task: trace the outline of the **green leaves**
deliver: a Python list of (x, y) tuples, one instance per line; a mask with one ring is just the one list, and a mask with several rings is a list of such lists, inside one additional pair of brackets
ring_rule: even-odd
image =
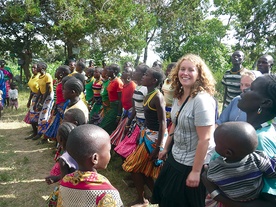
[[(97, 52), (97, 56), (102, 57), (106, 55), (120, 54), (122, 52), (133, 54), (137, 56), (145, 52), (145, 58), (148, 45), (153, 41), (156, 46), (155, 50), (159, 53), (162, 59), (176, 61), (184, 52), (193, 51), (206, 55), (206, 59), (212, 54), (224, 57), (226, 53), (221, 41), (229, 32), (234, 33), (239, 42), (234, 48), (242, 49), (247, 54), (247, 63), (255, 61), (260, 54), (268, 52), (274, 53), (276, 40), (275, 33), (276, 12), (275, 14), (276, 4), (273, 0), (214, 0), (214, 7), (206, 0), (201, 1), (179, 0), (20, 0), (14, 1), (0, 0), (0, 8), (2, 12), (0, 16), (1, 42), (2, 49), (6, 48), (13, 53), (21, 54), (22, 48), (31, 50), (35, 53), (40, 54), (39, 47), (34, 44), (41, 43), (42, 39), (53, 46), (57, 40), (65, 45), (67, 49), (67, 56), (72, 56), (72, 46), (81, 48), (80, 56), (85, 56), (90, 53)], [(223, 15), (229, 20), (224, 27), (218, 16)], [(224, 67), (224, 63), (220, 62), (213, 68), (217, 71), (218, 64)], [(5, 41), (11, 37), (11, 41)]]
[(240, 42), (240, 47), (245, 51), (249, 52), (251, 61), (255, 61), (261, 54), (266, 53), (270, 53), (274, 54), (275, 52), (276, 33), (275, 28), (276, 15), (275, 11), (276, 7), (276, 2), (271, 0), (235, 0), (231, 1), (223, 0), (215, 0), (214, 2), (217, 7), (216, 15), (229, 15), (230, 19), (230, 23), (234, 28), (236, 32), (236, 37)]

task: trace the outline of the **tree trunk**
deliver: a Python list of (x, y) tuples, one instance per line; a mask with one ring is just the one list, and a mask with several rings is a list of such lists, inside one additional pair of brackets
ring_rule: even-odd
[(137, 56), (135, 60), (135, 67), (138, 66), (140, 58), (140, 54), (137, 53)]
[(144, 50), (144, 58), (143, 62), (146, 63), (148, 56), (148, 43)]
[[(31, 73), (29, 69), (30, 64), (32, 60), (32, 52), (28, 51), (27, 51), (23, 53), (22, 54), (22, 58), (24, 62), (23, 63), (22, 68), (24, 72), (26, 80), (26, 81), (30, 79), (31, 77)], [(21, 79), (22, 81), (22, 76)]]
[(71, 41), (67, 41), (66, 46), (67, 48), (68, 60), (76, 58), (75, 57), (75, 55), (73, 53), (73, 43)]

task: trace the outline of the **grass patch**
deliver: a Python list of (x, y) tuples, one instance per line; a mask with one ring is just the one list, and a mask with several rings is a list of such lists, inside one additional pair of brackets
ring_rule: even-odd
[(12, 176), (13, 175), (8, 172), (3, 172), (1, 173), (0, 174), (0, 178), (1, 182), (4, 182), (11, 181), (15, 178)]

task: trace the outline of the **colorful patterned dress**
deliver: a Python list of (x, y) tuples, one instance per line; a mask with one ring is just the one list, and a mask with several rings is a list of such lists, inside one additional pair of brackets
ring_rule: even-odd
[(117, 189), (113, 187), (107, 178), (101, 175), (96, 172), (90, 171), (82, 172), (77, 170), (76, 172), (66, 175), (62, 180), (60, 184), (58, 202), (57, 207), (73, 207), (77, 206), (102, 207), (122, 207), (123, 205), (120, 195)]
[(40, 75), (38, 81), (40, 93), (42, 94), (42, 97), (46, 92), (46, 84), (50, 84), (50, 92), (44, 101), (42, 108), (39, 114), (38, 125), (38, 134), (42, 135), (43, 134), (45, 133), (49, 124), (48, 121), (50, 117), (53, 103), (54, 96), (53, 87), (53, 80), (50, 74), (46, 73), (47, 74)]

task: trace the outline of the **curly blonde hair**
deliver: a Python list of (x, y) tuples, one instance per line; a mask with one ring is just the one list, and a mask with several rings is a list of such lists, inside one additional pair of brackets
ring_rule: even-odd
[(184, 91), (178, 77), (178, 71), (179, 73), (181, 63), (185, 60), (188, 60), (195, 64), (196, 67), (198, 71), (198, 79), (195, 83), (191, 90), (190, 97), (194, 97), (200, 92), (204, 91), (208, 93), (213, 96), (215, 93), (215, 86), (216, 82), (210, 70), (203, 60), (202, 59), (202, 58), (194, 54), (187, 54), (180, 58), (171, 72), (169, 76), (171, 77), (172, 83), (172, 88), (175, 89), (174, 92), (174, 97), (179, 99), (183, 95)]

